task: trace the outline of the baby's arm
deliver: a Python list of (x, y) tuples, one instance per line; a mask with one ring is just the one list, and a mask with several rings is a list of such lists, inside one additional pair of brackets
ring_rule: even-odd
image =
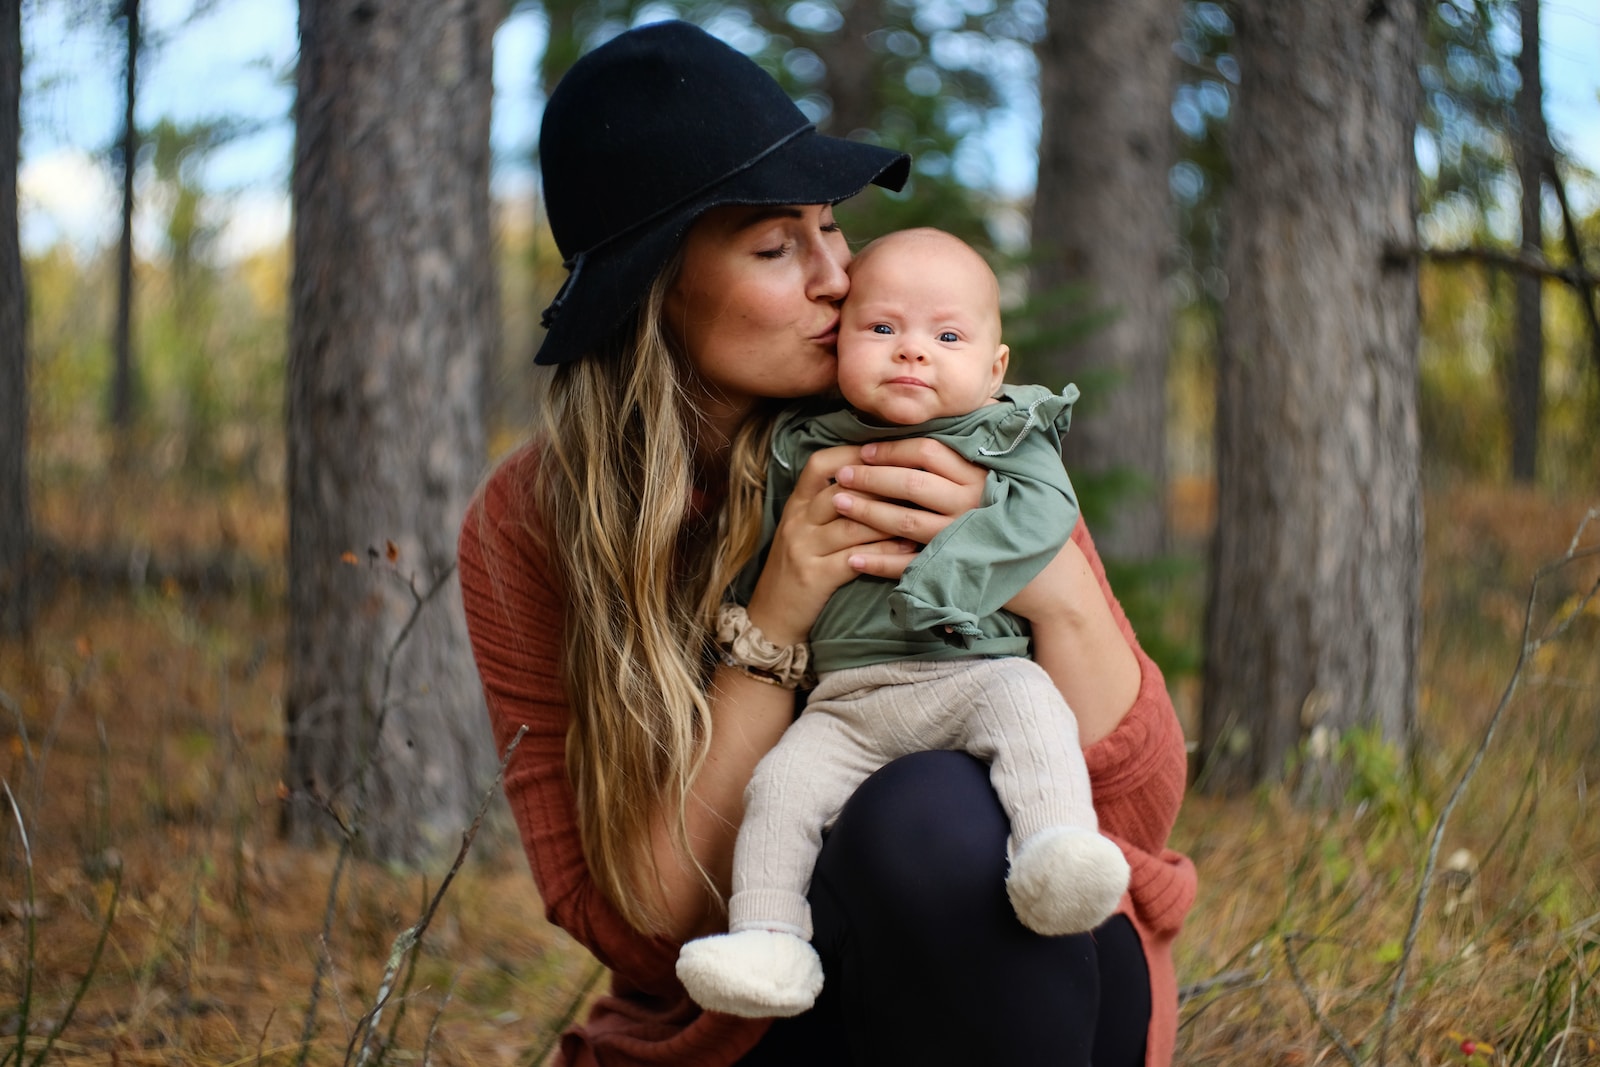
[(1076, 497), (1059, 457), (1059, 440), (1053, 433), (1029, 433), (1015, 450), (1000, 456), (968, 455), (990, 469), (981, 504), (955, 520), (929, 543), (905, 572), (890, 599), (891, 615), (896, 624), (910, 630), (937, 630), (954, 641), (983, 635), (977, 622), (1005, 605), (1055, 557), (1079, 519)]

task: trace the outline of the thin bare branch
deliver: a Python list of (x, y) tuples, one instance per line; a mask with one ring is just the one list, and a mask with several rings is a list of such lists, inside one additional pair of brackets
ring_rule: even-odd
[(323, 984), (331, 967), (331, 958), (328, 948), (332, 934), (332, 926), (337, 907), (338, 892), (344, 869), (350, 857), (353, 845), (352, 838), (347, 835), (342, 842), (331, 878), (323, 916), (323, 925), (319, 942), (322, 949), (319, 953), (303, 1025), (297, 1067), (304, 1067), (308, 1060), (315, 1031)]
[(1360, 1059), (1354, 1049), (1318, 1007), (1315, 997), (1301, 973), (1293, 942), (1301, 936), (1295, 933), (1285, 933), (1282, 938), (1287, 964), (1293, 979), (1315, 1021), (1329, 1039), (1333, 1041), (1347, 1062), (1353, 1067), (1361, 1067)]
[(1510, 250), (1476, 246), (1451, 249), (1392, 246), (1385, 251), (1385, 263), (1400, 264), (1419, 258), (1441, 263), (1475, 262), (1561, 281), (1577, 290), (1586, 297), (1589, 290), (1600, 289), (1600, 278), (1586, 271), (1580, 266), (1566, 266), (1554, 264), (1544, 257), (1519, 250)]
[(105, 919), (102, 924), (86, 970), (61, 1018), (52, 1027), (43, 1046), (35, 1055), (30, 1067), (41, 1067), (58, 1039), (71, 1022), (98, 968), (101, 957), (117, 913), (123, 881), (123, 868), (119, 862), (114, 868), (113, 885)]
[[(22, 962), (22, 982), (17, 1011), (17, 1042), (14, 1052), (18, 1067), (23, 1064), (26, 1049), (34, 972), (36, 964), (36, 900), (33, 859), (31, 846), (22, 814), (8, 781), (0, 778), (0, 785), (3, 789), (17, 827), (24, 857), (24, 958)], [(8, 1062), (12, 1056), (9, 1052), (0, 1063)]]
[(1180, 1006), (1197, 997), (1202, 996), (1214, 990), (1229, 990), (1245, 987), (1256, 987), (1266, 982), (1266, 977), (1262, 972), (1247, 970), (1231, 970), (1181, 987), (1178, 996)]
[[(1562, 212), (1564, 239), (1568, 252), (1580, 272), (1587, 272), (1586, 260), (1575, 215), (1568, 199), (1565, 183), (1559, 172), (1553, 152), (1545, 156), (1545, 175), (1555, 193)], [(1600, 374), (1600, 314), (1596, 310), (1592, 293), (1580, 291), (1579, 295), (1590, 330), (1591, 352), (1594, 358), (1597, 374)]]
[(400, 968), (409, 954), (413, 952), (431, 923), (444, 897), (463, 865), (490, 806), (499, 791), (508, 763), (527, 732), (525, 724), (518, 731), (506, 748), (494, 778), (484, 793), (472, 822), (464, 832), (456, 857), (419, 919), (395, 938), (374, 1005), (362, 1022), (365, 1032), (356, 1067), (365, 1067), (370, 1057), (373, 1039)]
[(453, 998), (456, 980), (452, 979), (451, 985), (440, 1004), (434, 1016), (425, 1039), (421, 1055), (421, 1067), (429, 1067), (431, 1060), (431, 1050), (440, 1023), (446, 1010)]

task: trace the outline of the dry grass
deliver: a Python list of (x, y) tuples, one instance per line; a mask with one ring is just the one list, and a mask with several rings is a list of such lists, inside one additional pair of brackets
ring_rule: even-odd
[[(0, 646), (0, 692), (17, 706), (0, 714), (0, 762), (24, 818), (33, 860), (36, 943), (28, 1058), (68, 1008), (87, 969), (120, 872), (116, 917), (87, 993), (52, 1054), (53, 1062), (147, 1064), (294, 1063), (319, 956), (330, 967), (310, 1062), (342, 1063), (353, 1021), (371, 1006), (394, 937), (415, 920), (446, 868), (415, 874), (355, 863), (346, 868), (326, 945), (321, 936), (336, 852), (296, 850), (276, 840), (281, 755), (281, 579), (232, 597), (196, 596), (173, 585), (132, 594), (68, 582), (53, 597), (28, 647)], [(525, 1063), (590, 974), (589, 958), (544, 921), (521, 855), (492, 848), (477, 851), (462, 870), (425, 937), (397, 1045), (441, 1064)], [(84, 495), (81, 509), (51, 493), (40, 503), (41, 525), (53, 538), (81, 547), (132, 547), (197, 556), (239, 550), (266, 568), (283, 542), (277, 507), (238, 490), (225, 496), (176, 498), (153, 488), (149, 494)], [(0, 1061), (17, 1046), (17, 996), (23, 987), (27, 956), (25, 866), (14, 819), (0, 797)]]
[[(1294, 809), (1277, 790), (1234, 801), (1190, 797), (1174, 844), (1194, 857), (1202, 874), (1201, 896), (1179, 948), (1180, 980), (1201, 986), (1183, 1007), (1179, 1062), (1295, 1065), (1352, 1062), (1438, 1064), (1600, 1064), (1600, 827), (1590, 783), (1600, 782), (1600, 605), (1578, 599), (1600, 576), (1595, 558), (1561, 568), (1544, 583), (1534, 611), (1534, 636), (1581, 607), (1567, 632), (1531, 657), (1479, 768), (1445, 828), (1399, 995), (1395, 983), (1436, 821), (1477, 749), (1516, 666), (1531, 576), (1539, 565), (1563, 555), (1590, 502), (1555, 502), (1534, 493), (1466, 488), (1429, 496), (1420, 744), (1408, 766), (1368, 738), (1345, 739), (1352, 786), (1342, 811), (1317, 813)], [(1600, 547), (1600, 528), (1590, 525), (1584, 544)]]
[[(30, 974), (29, 1059), (73, 1002), (121, 876), (115, 917), (86, 995), (52, 1052), (53, 1063), (294, 1064), (317, 960), (330, 967), (310, 1061), (342, 1063), (355, 1019), (372, 1003), (393, 938), (416, 918), (443, 869), (417, 875), (359, 864), (347, 867), (326, 943), (321, 938), (335, 852), (290, 849), (275, 838), (281, 756), (282, 516), (275, 497), (247, 490), (181, 495), (170, 489), (115, 493), (57, 485), (38, 502), (42, 526), (54, 539), (89, 550), (143, 546), (155, 554), (239, 553), (270, 579), (263, 587), (229, 596), (197, 594), (175, 586), (129, 593), (66, 583), (54, 595), (30, 645), (0, 647), (0, 692), (17, 707), (0, 711), (0, 766), (17, 799), (31, 844), (36, 961), (28, 968), (26, 867), (15, 822), (0, 821), (0, 1059), (18, 1047), (16, 993)], [(1529, 575), (1564, 550), (1587, 504), (1504, 490), (1460, 489), (1429, 497), (1422, 743), (1408, 767), (1379, 746), (1347, 738), (1353, 788), (1345, 810), (1325, 815), (1293, 809), (1272, 789), (1238, 800), (1191, 797), (1174, 842), (1200, 864), (1202, 893), (1179, 950), (1180, 982), (1195, 987), (1182, 1012), (1180, 1063), (1316, 1064), (1375, 1058), (1434, 820), (1480, 739), (1515, 663)], [(1600, 964), (1600, 824), (1588, 786), (1600, 775), (1600, 610), (1593, 608), (1534, 659), (1445, 836), (1390, 1038), (1390, 1063), (1556, 1063), (1600, 1061), (1600, 982), (1573, 992)], [(499, 835), (476, 848), (426, 936), (391, 1062), (498, 1064), (529, 1064), (592, 971), (589, 957), (544, 922), (523, 862)], [(1556, 573), (1537, 612), (1542, 625), (1600, 574), (1594, 561)]]

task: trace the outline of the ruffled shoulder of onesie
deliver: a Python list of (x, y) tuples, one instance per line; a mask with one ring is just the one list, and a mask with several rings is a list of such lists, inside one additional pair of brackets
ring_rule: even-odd
[(985, 455), (994, 456), (1005, 455), (1016, 449), (1030, 433), (1047, 432), (1054, 447), (1059, 448), (1060, 438), (1069, 430), (1072, 408), (1080, 394), (1076, 385), (1068, 383), (1059, 394), (1042, 385), (1005, 385), (1001, 392), (1001, 398), (1011, 408), (994, 423), (993, 443), (982, 451)]

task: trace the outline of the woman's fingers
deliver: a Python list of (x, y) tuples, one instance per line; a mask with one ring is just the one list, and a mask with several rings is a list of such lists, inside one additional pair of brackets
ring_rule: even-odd
[(863, 545), (849, 554), (847, 561), (852, 573), (898, 580), (912, 561), (916, 558), (917, 546), (908, 542), (896, 539)]
[(832, 549), (885, 536), (926, 544), (955, 518), (981, 503), (986, 471), (947, 446), (926, 437), (853, 446), (839, 446), (814, 453), (801, 473), (792, 498), (800, 501), (811, 523), (821, 526), (838, 515), (870, 528), (871, 533), (849, 525), (835, 530), (826, 544)]
[(831, 502), (838, 513), (871, 530), (873, 538), (889, 537), (898, 538), (925, 545), (954, 520), (954, 516), (847, 493), (836, 493)]
[(809, 458), (796, 481), (791, 497), (809, 500), (824, 494), (835, 481), (838, 471), (846, 465), (860, 463), (861, 449), (857, 446), (836, 446), (816, 451)]
[(872, 468), (892, 469), (897, 468), (908, 472), (923, 471), (932, 476), (970, 491), (980, 491), (987, 473), (984, 468), (964, 458), (952, 448), (930, 438), (910, 438), (872, 443), (861, 447), (862, 462)]
[[(861, 447), (861, 463), (842, 463), (834, 473), (838, 486), (857, 493), (947, 516), (958, 515), (980, 504), (986, 473), (983, 468), (966, 460), (949, 447), (927, 438), (875, 443)], [(890, 522), (912, 524), (915, 520), (889, 512), (876, 512)], [(906, 533), (909, 529), (879, 527), (887, 532)]]

